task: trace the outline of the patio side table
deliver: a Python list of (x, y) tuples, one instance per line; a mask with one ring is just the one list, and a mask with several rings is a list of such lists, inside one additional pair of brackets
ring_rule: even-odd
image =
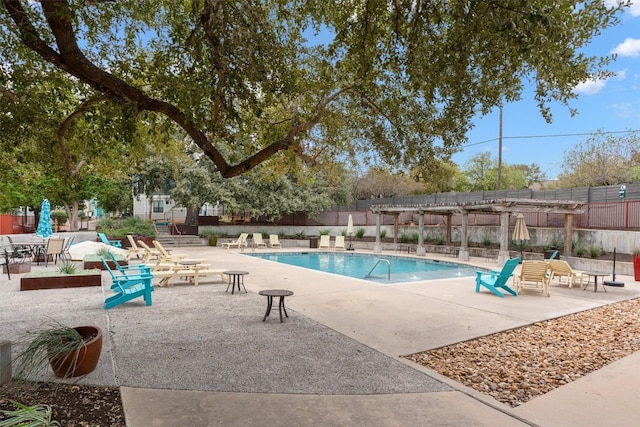
[(265, 314), (263, 318), (263, 323), (269, 315), (271, 311), (272, 306), (274, 297), (279, 297), (279, 310), (280, 322), (283, 322), (282, 312), (284, 311), (285, 316), (288, 318), (288, 314), (287, 314), (284, 301), (285, 297), (293, 295), (293, 292), (288, 290), (262, 290), (264, 291), (259, 291), (259, 295), (267, 296), (267, 309)]

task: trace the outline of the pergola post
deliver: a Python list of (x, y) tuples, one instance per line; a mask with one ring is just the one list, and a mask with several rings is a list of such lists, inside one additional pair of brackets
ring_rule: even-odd
[(426, 254), (426, 250), (424, 246), (423, 246), (424, 224), (424, 212), (420, 211), (422, 212), (419, 212), (419, 229), (418, 244), (416, 250), (416, 255), (424, 256)]
[(394, 213), (394, 230), (393, 237), (394, 249), (397, 250), (398, 248), (398, 243), (397, 245), (398, 239), (398, 227), (399, 217), (399, 213)]
[(381, 241), (381, 221), (382, 213), (378, 212), (376, 216), (376, 238), (374, 246), (374, 253), (380, 253), (382, 252)]
[(500, 237), (500, 248), (498, 258), (498, 266), (502, 266), (510, 257), (508, 248), (509, 238), (509, 212), (505, 211), (500, 213), (500, 230), (501, 228)]
[(461, 241), (461, 246), (459, 252), (458, 259), (461, 261), (469, 261), (469, 255), (467, 239), (468, 239), (467, 235), (468, 229), (468, 212), (465, 210), (462, 214)]
[(451, 246), (452, 242), (452, 214), (447, 214), (446, 217), (446, 240), (445, 242), (447, 246)]
[(564, 223), (565, 231), (564, 256), (567, 257), (572, 257), (572, 245), (573, 223), (573, 214), (569, 213), (565, 215), (565, 225)]

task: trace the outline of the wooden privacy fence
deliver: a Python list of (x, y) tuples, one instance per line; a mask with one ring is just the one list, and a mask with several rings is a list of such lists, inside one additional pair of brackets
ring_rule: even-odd
[[(616, 202), (601, 202), (585, 203), (584, 208), (584, 213), (574, 215), (574, 228), (590, 229), (633, 230), (640, 230), (640, 201), (618, 201)], [(354, 226), (371, 226), (376, 224), (376, 215), (369, 210), (359, 211), (344, 209), (336, 209), (329, 211), (325, 211), (313, 218), (308, 218), (303, 214), (289, 215), (279, 220), (277, 224), (320, 226), (346, 226), (349, 214), (352, 215)], [(564, 214), (544, 213), (524, 213), (526, 224), (531, 227), (564, 228)], [(470, 213), (469, 218), (469, 224), (480, 226), (499, 226), (500, 215)], [(443, 225), (446, 221), (446, 216), (434, 214), (424, 214), (424, 222), (425, 226)], [(418, 224), (420, 215), (413, 213), (401, 213), (398, 218), (398, 224)], [(460, 226), (462, 221), (462, 214), (453, 214), (452, 219), (453, 226)], [(393, 215), (384, 215), (382, 225), (391, 225), (395, 222)], [(510, 220), (515, 224), (515, 214)]]

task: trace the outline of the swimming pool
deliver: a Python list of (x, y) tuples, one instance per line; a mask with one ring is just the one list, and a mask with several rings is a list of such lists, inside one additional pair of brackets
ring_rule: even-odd
[(367, 254), (324, 252), (303, 252), (301, 253), (274, 253), (246, 254), (254, 257), (295, 266), (376, 282), (382, 284), (390, 284), (415, 281), (475, 276), (476, 268), (451, 262), (407, 257)]

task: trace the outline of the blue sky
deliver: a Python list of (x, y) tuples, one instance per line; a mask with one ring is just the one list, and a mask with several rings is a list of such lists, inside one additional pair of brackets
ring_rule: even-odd
[[(609, 69), (617, 74), (605, 81), (591, 81), (577, 87), (578, 99), (571, 101), (570, 106), (578, 110), (578, 115), (571, 117), (567, 108), (559, 104), (552, 104), (553, 124), (546, 123), (537, 108), (530, 88), (524, 92), (519, 102), (506, 104), (503, 109), (503, 140), (502, 161), (508, 164), (537, 164), (550, 180), (554, 178), (562, 171), (562, 162), (565, 152), (587, 139), (589, 135), (569, 136), (555, 136), (551, 135), (588, 134), (598, 131), (613, 132), (640, 129), (640, 1), (636, 1), (633, 6), (620, 16), (621, 24), (605, 31), (585, 49), (585, 54), (602, 56), (614, 52), (618, 54), (617, 60), (609, 65)], [(465, 162), (478, 153), (488, 151), (497, 159), (499, 144), (499, 111), (497, 107), (490, 115), (476, 118), (474, 128), (468, 132), (468, 143), (463, 146), (460, 152), (453, 156), (453, 160), (462, 168)]]

